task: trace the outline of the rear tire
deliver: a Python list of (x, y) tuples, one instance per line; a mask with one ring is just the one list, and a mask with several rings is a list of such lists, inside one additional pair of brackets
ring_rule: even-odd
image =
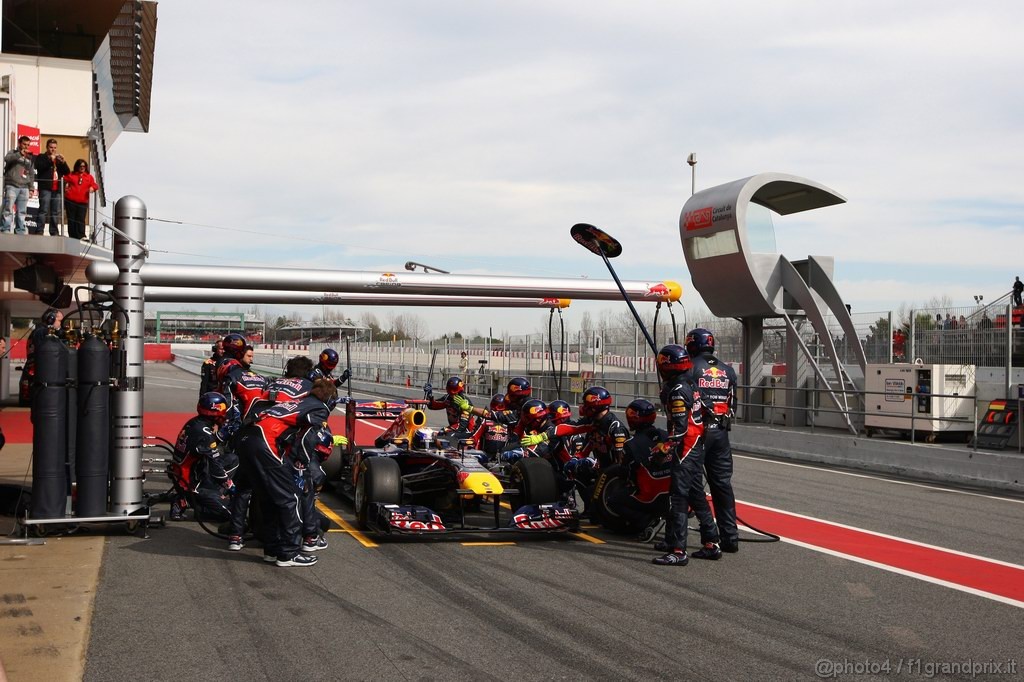
[(511, 496), (510, 502), (514, 512), (518, 508), (527, 505), (546, 504), (558, 501), (560, 497), (557, 483), (554, 472), (549, 462), (542, 458), (522, 458), (513, 465), (510, 475), (510, 481), (513, 487), (520, 491), (518, 495)]
[[(339, 479), (341, 475), (342, 464), (342, 460), (344, 456), (341, 452), (335, 452), (320, 464), (323, 470), (327, 481), (333, 481)], [(335, 450), (339, 450), (337, 447)]]
[(614, 532), (622, 533), (631, 530), (631, 523), (614, 511), (608, 501), (614, 496), (620, 493), (626, 485), (626, 470), (617, 464), (600, 472), (587, 508), (591, 514), (591, 519), (605, 528)]
[(369, 530), (369, 520), (368, 513), (370, 503), (400, 504), (402, 500), (402, 482), (400, 468), (396, 460), (386, 457), (369, 457), (361, 462), (359, 475), (356, 482), (355, 491), (355, 503), (358, 527), (362, 530)]

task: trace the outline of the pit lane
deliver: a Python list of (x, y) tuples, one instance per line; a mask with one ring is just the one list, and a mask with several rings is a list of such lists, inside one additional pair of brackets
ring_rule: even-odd
[[(818, 660), (888, 663), (893, 671), (903, 659), (937, 662), (964, 660), (1003, 662), (1019, 657), (1019, 607), (794, 544), (743, 544), (739, 554), (682, 568), (652, 566), (650, 548), (594, 528), (585, 531), (605, 544), (553, 538), (461, 538), (454, 541), (373, 539), (377, 547), (365, 548), (348, 532), (332, 533), (316, 567), (284, 570), (262, 564), (258, 547), (234, 554), (191, 522), (153, 530), (149, 540), (117, 535), (108, 539), (94, 610), (85, 679), (160, 679), (179, 676), (328, 679), (676, 679), (697, 674), (732, 679), (815, 679)], [(1015, 500), (737, 456), (735, 486), (740, 500), (1014, 564), (1024, 557), (1024, 505)], [(189, 411), (196, 401), (196, 378), (170, 366), (147, 366), (147, 383), (162, 382), (168, 387), (146, 393), (146, 411)], [(328, 493), (323, 502), (349, 524), (355, 521), (350, 505)], [(898, 677), (915, 677), (906, 667)]]

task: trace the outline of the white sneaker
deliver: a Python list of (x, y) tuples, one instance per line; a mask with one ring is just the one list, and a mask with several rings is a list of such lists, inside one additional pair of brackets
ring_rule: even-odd
[(244, 547), (244, 542), (240, 536), (230, 536), (229, 541), (228, 549), (231, 551), (241, 551)]
[(314, 555), (308, 555), (298, 554), (290, 559), (285, 560), (279, 559), (275, 560), (278, 567), (305, 566), (311, 566), (317, 563), (318, 558)]

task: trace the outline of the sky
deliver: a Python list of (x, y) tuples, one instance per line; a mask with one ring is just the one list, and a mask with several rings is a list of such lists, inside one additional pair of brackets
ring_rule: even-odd
[[(785, 172), (820, 182), (847, 198), (846, 204), (775, 219), (778, 248), (786, 257), (834, 256), (836, 287), (856, 315), (922, 305), (939, 296), (966, 307), (981, 293), (988, 302), (1008, 292), (1015, 275), (1024, 275), (1024, 90), (1019, 86), (1024, 67), (1024, 4), (1018, 2), (742, 1), (715, 3), (684, 0), (483, 2), (466, 0), (261, 2), (160, 1), (149, 133), (121, 135), (109, 151), (107, 197), (135, 194), (147, 204), (152, 262), (264, 266), (399, 272), (408, 259), (459, 273), (609, 279), (603, 263), (571, 240), (568, 229), (576, 222), (594, 223), (620, 240), (624, 252), (613, 264), (622, 279), (679, 281), (686, 310), (696, 316), (705, 306), (689, 281), (677, 225), (695, 173), (697, 190), (763, 172)], [(517, 333), (546, 329), (548, 313), (529, 310), (396, 307), (372, 311), (380, 318), (410, 312), (421, 316), (434, 334), (477, 329)], [(584, 312), (625, 311), (624, 303), (576, 301), (563, 315), (571, 328)], [(345, 306), (344, 314), (356, 318), (368, 309)], [(692, 151), (699, 160), (693, 172), (685, 160)]]

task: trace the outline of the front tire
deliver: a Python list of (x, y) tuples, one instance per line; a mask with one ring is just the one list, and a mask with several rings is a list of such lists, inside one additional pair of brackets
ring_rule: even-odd
[(360, 465), (360, 469), (355, 488), (355, 503), (358, 527), (362, 530), (369, 530), (369, 507), (370, 503), (400, 504), (402, 500), (402, 483), (400, 467), (396, 461), (387, 457), (370, 457), (363, 460)]
[(520, 491), (518, 495), (512, 496), (510, 501), (514, 511), (522, 506), (553, 503), (560, 499), (558, 487), (554, 472), (549, 462), (542, 458), (522, 458), (514, 464), (511, 470), (510, 477), (512, 485)]

